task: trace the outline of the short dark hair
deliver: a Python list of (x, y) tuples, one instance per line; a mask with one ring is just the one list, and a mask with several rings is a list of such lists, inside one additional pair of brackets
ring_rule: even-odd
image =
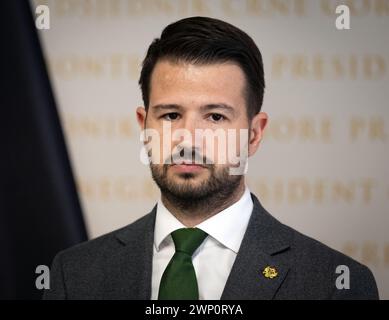
[(145, 58), (143, 62), (139, 82), (146, 111), (149, 107), (150, 85), (152, 72), (157, 62), (161, 60), (169, 60), (175, 62), (185, 62), (197, 64), (207, 64), (227, 62), (230, 61), (237, 64), (243, 70), (246, 80), (246, 86), (245, 95), (247, 107), (247, 116), (250, 119), (261, 110), (263, 99), (265, 85), (263, 65), (262, 57), (260, 51), (253, 40), (247, 33), (228, 23), (217, 19), (206, 17), (191, 17), (180, 20), (169, 25), (163, 30), (160, 38), (156, 38), (149, 47)]

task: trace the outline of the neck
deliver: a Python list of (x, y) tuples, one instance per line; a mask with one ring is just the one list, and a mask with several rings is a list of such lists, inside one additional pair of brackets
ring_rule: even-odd
[(165, 207), (183, 224), (187, 227), (193, 227), (197, 225), (227, 208), (239, 200), (242, 196), (245, 190), (245, 183), (243, 178), (238, 186), (238, 187), (229, 194), (223, 194), (219, 193), (211, 194), (204, 198), (194, 201), (189, 204), (171, 196), (166, 194), (161, 194), (161, 200)]

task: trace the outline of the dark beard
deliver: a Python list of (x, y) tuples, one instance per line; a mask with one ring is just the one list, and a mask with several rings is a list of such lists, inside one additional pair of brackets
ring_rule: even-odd
[(187, 173), (181, 174), (181, 178), (189, 183), (176, 184), (167, 178), (167, 172), (169, 165), (160, 166), (151, 164), (150, 167), (153, 179), (158, 186), (163, 197), (176, 207), (184, 212), (203, 209), (209, 212), (213, 209), (222, 208), (229, 200), (240, 185), (243, 175), (229, 175), (229, 167), (226, 167), (221, 170), (215, 171), (214, 165), (208, 165), (207, 168), (210, 172), (210, 178), (198, 185), (194, 186), (190, 185), (190, 180), (194, 179), (195, 175), (191, 173)]

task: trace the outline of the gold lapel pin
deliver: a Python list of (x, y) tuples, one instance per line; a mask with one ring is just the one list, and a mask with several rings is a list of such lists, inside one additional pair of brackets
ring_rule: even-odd
[(278, 272), (276, 268), (268, 266), (262, 271), (262, 274), (267, 278), (273, 279), (274, 278), (278, 276)]

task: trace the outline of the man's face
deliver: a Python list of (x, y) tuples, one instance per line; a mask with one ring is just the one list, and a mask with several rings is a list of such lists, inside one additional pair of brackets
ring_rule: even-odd
[[(146, 115), (145, 108), (138, 108), (137, 113), (139, 123), (143, 129), (152, 129), (159, 133), (160, 140), (151, 141), (151, 151), (153, 159), (150, 165), (152, 175), (162, 192), (171, 192), (175, 197), (193, 199), (205, 197), (211, 193), (219, 192), (227, 194), (241, 184), (243, 175), (230, 175), (230, 167), (239, 166), (230, 155), (240, 156), (242, 146), (241, 133), (246, 139), (249, 154), (254, 152), (260, 139), (254, 133), (254, 146), (250, 146), (250, 141), (249, 121), (247, 117), (246, 102), (244, 92), (246, 81), (243, 72), (239, 66), (231, 63), (222, 63), (203, 65), (184, 63), (178, 63), (162, 60), (157, 63), (152, 73), (150, 91), (149, 108)], [(213, 143), (204, 142), (207, 136)], [(195, 155), (198, 162), (202, 160), (202, 164), (195, 164)], [(181, 159), (181, 164), (176, 164), (176, 159)], [(215, 138), (224, 135), (224, 139)], [(196, 139), (199, 133), (202, 138)], [(158, 153), (152, 152), (159, 148)], [(252, 124), (258, 128), (257, 123)]]

